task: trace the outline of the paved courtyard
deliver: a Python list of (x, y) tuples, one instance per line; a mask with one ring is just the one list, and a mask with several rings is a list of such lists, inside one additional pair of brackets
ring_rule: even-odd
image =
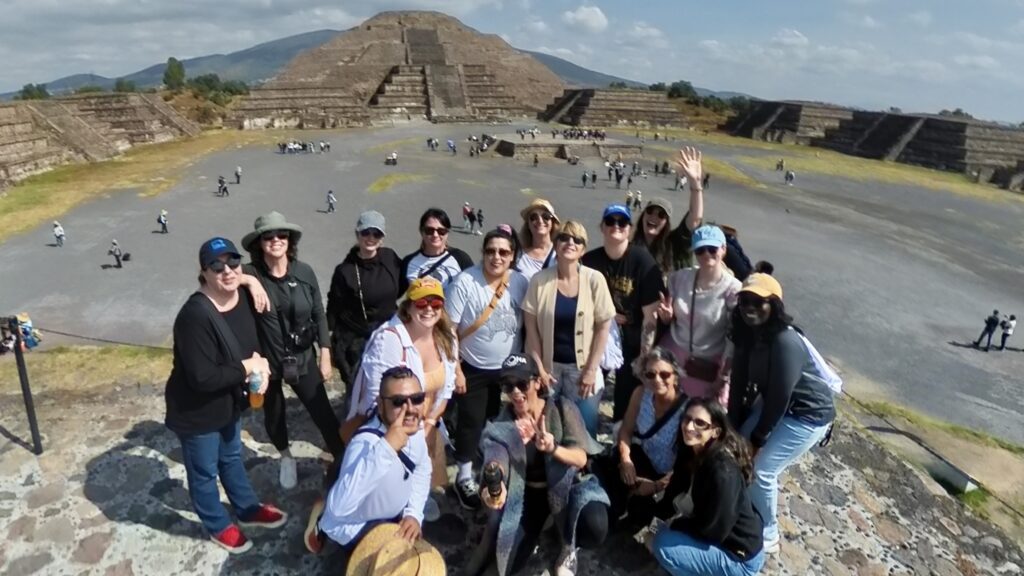
[[(484, 209), (487, 225), (519, 221), (518, 211), (534, 195), (551, 199), (562, 217), (582, 219), (599, 242), (597, 226), (603, 205), (624, 199), (595, 158), (584, 158), (584, 168), (546, 157), (539, 166), (490, 154), (470, 159), (466, 135), (509, 131), (518, 126), (414, 125), (333, 134), (331, 154), (281, 155), (274, 146), (236, 149), (204, 157), (188, 167), (175, 188), (156, 198), (140, 198), (131, 190), (115, 191), (60, 218), (69, 236), (64, 249), (53, 248), (48, 224), (6, 242), (0, 252), (0, 311), (28, 311), (43, 329), (167, 346), (174, 314), (195, 285), (197, 247), (215, 233), (240, 240), (258, 215), (276, 209), (306, 229), (299, 254), (315, 268), (325, 292), (333, 270), (351, 246), (356, 215), (364, 209), (379, 209), (389, 221), (387, 244), (403, 255), (417, 248), (417, 216), (429, 205), (447, 209), (459, 227), (462, 201)], [(713, 177), (706, 199), (706, 217), (737, 227), (750, 258), (772, 260), (785, 289), (788, 308), (819, 348), (842, 368), (850, 391), (892, 400), (937, 417), (1024, 443), (1024, 399), (1018, 379), (1024, 364), (1020, 341), (1010, 340), (1013, 352), (985, 354), (962, 346), (979, 334), (983, 317), (993, 309), (1024, 314), (1024, 274), (1021, 269), (1023, 203), (1016, 198), (990, 202), (915, 187), (851, 181), (800, 173), (796, 187), (782, 187), (778, 173), (736, 165), (767, 187), (758, 190)], [(678, 219), (685, 210), (686, 195), (672, 190), (671, 178), (652, 176), (634, 183), (649, 198), (659, 194), (673, 199)], [(776, 153), (728, 146), (706, 148), (706, 152), (725, 162), (740, 156), (764, 156), (766, 168)], [(218, 173), (230, 178), (236, 165), (243, 166), (243, 182), (226, 199), (214, 196)], [(111, 269), (106, 250), (112, 237), (133, 257), (123, 270)], [(454, 229), (450, 243), (477, 256), (480, 240)], [(459, 155), (426, 149), (427, 136), (459, 142)], [(661, 156), (684, 142), (647, 142), (648, 157)], [(597, 188), (580, 189), (582, 169), (598, 169)], [(155, 220), (161, 208), (170, 211), (170, 235), (160, 235)], [(340, 201), (338, 213), (326, 214), (325, 194), (332, 188)], [(398, 150), (399, 166), (384, 166), (384, 155)], [(631, 135), (611, 134), (624, 142), (636, 141)]]

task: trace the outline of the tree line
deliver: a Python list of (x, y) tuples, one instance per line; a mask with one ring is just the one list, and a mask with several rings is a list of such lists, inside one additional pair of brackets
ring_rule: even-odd
[[(651, 84), (646, 88), (650, 91), (666, 93), (669, 99), (685, 99), (689, 104), (709, 109), (720, 114), (734, 113), (741, 114), (749, 111), (752, 106), (751, 99), (741, 96), (735, 96), (727, 99), (723, 99), (713, 95), (701, 96), (689, 81), (680, 80), (669, 84), (662, 82)], [(609, 84), (609, 88), (616, 89), (627, 89), (631, 88), (624, 82), (617, 81)]]

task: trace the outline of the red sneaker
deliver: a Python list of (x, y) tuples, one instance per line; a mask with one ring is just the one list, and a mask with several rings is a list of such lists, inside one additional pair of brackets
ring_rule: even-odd
[(322, 550), (324, 545), (323, 536), (319, 530), (318, 523), (323, 511), (325, 504), (323, 499), (318, 499), (314, 504), (310, 514), (304, 534), (304, 542), (308, 551), (314, 554), (319, 554)]
[(232, 524), (219, 533), (211, 537), (212, 541), (233, 554), (240, 554), (245, 552), (252, 548), (252, 544), (236, 525)]
[(239, 524), (244, 527), (276, 528), (282, 526), (287, 520), (287, 514), (274, 506), (269, 504), (261, 504), (260, 508), (253, 514), (244, 520), (239, 517)]

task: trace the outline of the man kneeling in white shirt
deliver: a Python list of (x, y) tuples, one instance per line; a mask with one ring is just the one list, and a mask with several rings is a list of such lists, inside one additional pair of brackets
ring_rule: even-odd
[(425, 396), (420, 382), (409, 368), (400, 365), (383, 372), (375, 415), (355, 433), (345, 450), (338, 479), (330, 489), (325, 502), (320, 499), (314, 506), (304, 537), (307, 549), (314, 553), (320, 553), (327, 537), (350, 551), (373, 527), (386, 522), (398, 522), (397, 536), (409, 542), (420, 540), (424, 509), (429, 492), (432, 467), (421, 425), (425, 403)]

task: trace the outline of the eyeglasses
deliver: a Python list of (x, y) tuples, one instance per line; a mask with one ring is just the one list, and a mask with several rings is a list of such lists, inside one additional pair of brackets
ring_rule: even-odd
[(737, 302), (738, 306), (748, 308), (759, 308), (763, 307), (767, 300), (758, 296), (747, 293), (743, 293), (739, 295)]
[(487, 248), (484, 250), (484, 254), (489, 257), (499, 256), (504, 259), (510, 257), (513, 251), (503, 248)]
[(644, 377), (649, 380), (653, 380), (657, 377), (666, 382), (670, 380), (674, 373), (670, 371), (648, 371), (644, 373)]
[(572, 242), (577, 245), (584, 246), (585, 242), (583, 238), (566, 233), (561, 233), (556, 236), (556, 242), (562, 242), (567, 243)]
[(414, 406), (421, 406), (425, 401), (427, 393), (421, 392), (410, 395), (395, 395), (381, 398), (390, 402), (393, 408), (399, 409), (409, 403)]
[(419, 309), (426, 309), (428, 306), (434, 310), (440, 310), (444, 305), (444, 300), (436, 297), (427, 297), (419, 299), (413, 301), (414, 306)]
[(226, 268), (237, 269), (241, 264), (241, 258), (232, 256), (225, 261), (223, 260), (216, 260), (208, 265), (206, 269), (218, 274), (224, 272)]
[(442, 237), (447, 235), (450, 231), (446, 228), (442, 227), (423, 227), (421, 231), (423, 235), (428, 236), (438, 235)]
[(289, 231), (272, 231), (261, 234), (261, 240), (267, 242), (275, 240), (285, 240), (289, 239), (290, 235)]
[(625, 228), (631, 225), (628, 219), (620, 217), (609, 216), (603, 219), (603, 222), (606, 227), (612, 227)]
[(511, 394), (513, 390), (518, 390), (524, 394), (528, 392), (531, 382), (531, 380), (518, 380), (514, 381), (507, 381), (503, 383), (503, 389), (506, 393)]
[(375, 239), (380, 239), (384, 237), (384, 233), (377, 229), (373, 228), (368, 228), (359, 232), (359, 235), (364, 238), (372, 237)]
[(534, 212), (529, 215), (529, 220), (532, 224), (543, 220), (543, 222), (548, 223), (554, 219), (553, 215), (547, 212)]
[(682, 425), (685, 426), (690, 423), (693, 424), (695, 429), (702, 431), (708, 430), (712, 427), (712, 423), (706, 420), (701, 419), (692, 417), (688, 415), (684, 415), (682, 421)]
[(694, 254), (699, 256), (701, 255), (708, 254), (712, 256), (717, 255), (719, 248), (715, 246), (703, 246), (698, 248), (694, 249)]
[(666, 219), (668, 216), (664, 210), (659, 207), (655, 206), (650, 206), (645, 211), (645, 215), (654, 215), (661, 219)]

